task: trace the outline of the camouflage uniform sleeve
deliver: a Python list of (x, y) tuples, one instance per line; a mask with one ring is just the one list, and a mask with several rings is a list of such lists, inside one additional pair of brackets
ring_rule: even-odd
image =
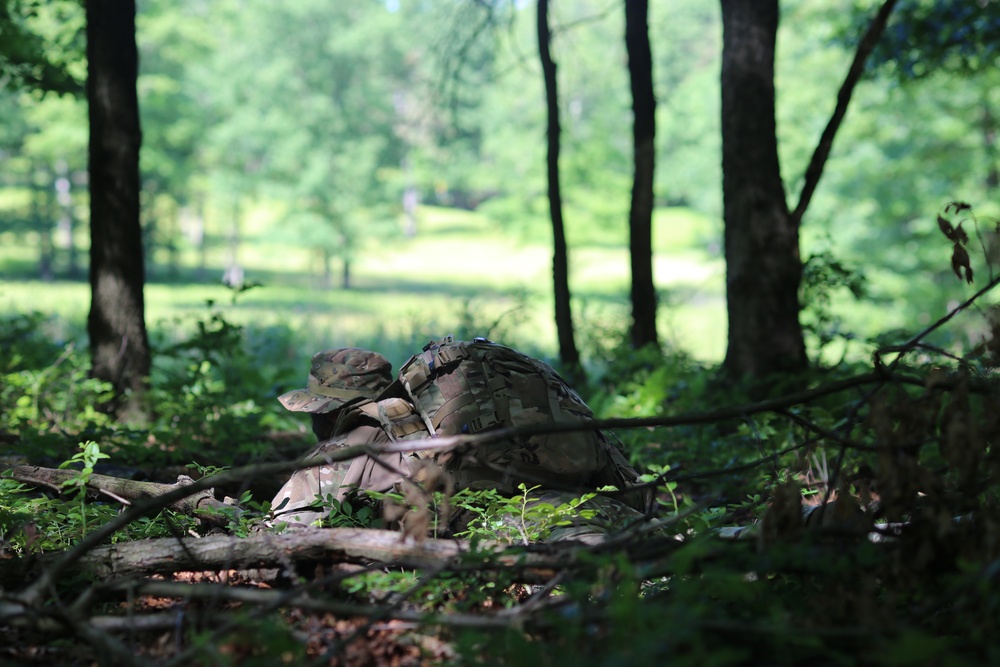
[[(341, 501), (345, 496), (348, 489), (342, 489), (349, 470), (366, 456), (342, 461), (330, 461), (324, 465), (303, 469), (295, 472), (278, 492), (272, 501), (272, 507), (278, 520), (298, 525), (311, 525), (325, 517), (329, 512), (329, 508), (315, 507), (317, 496), (324, 498), (331, 494)], [(375, 441), (380, 429), (372, 427), (359, 427), (339, 438), (325, 442), (310, 453), (309, 457), (322, 456), (351, 445), (364, 444)]]

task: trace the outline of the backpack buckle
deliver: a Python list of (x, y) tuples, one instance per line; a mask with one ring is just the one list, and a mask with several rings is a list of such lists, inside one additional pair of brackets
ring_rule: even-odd
[(491, 413), (478, 416), (472, 419), (464, 425), (462, 431), (470, 433), (476, 433), (493, 426), (498, 423), (496, 413)]

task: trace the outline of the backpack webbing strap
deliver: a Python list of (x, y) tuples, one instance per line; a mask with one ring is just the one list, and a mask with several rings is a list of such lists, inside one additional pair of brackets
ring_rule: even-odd
[(562, 417), (561, 400), (556, 388), (558, 385), (553, 376), (544, 369), (540, 368), (547, 388), (549, 408), (550, 416), (554, 422), (560, 421)]
[(495, 374), (489, 366), (482, 360), (481, 366), (485, 375), (488, 379), (487, 384), (487, 389), (493, 399), (494, 406), (493, 423), (503, 423), (509, 420), (511, 416), (510, 411), (510, 391), (506, 381), (501, 375)]
[(430, 381), (434, 364), (434, 356), (431, 350), (434, 343), (429, 343), (421, 354), (412, 356), (400, 369), (398, 378), (411, 402), (424, 422), (430, 436), (436, 436), (436, 428), (419, 398), (418, 393), (423, 391)]
[(441, 423), (453, 413), (477, 401), (471, 392), (464, 392), (453, 397), (444, 403), (436, 412), (433, 419), (431, 420), (435, 430), (440, 427)]
[(453, 345), (451, 340), (439, 342), (436, 346), (424, 352), (425, 358), (428, 354), (432, 355), (432, 360), (430, 364), (432, 372), (437, 367), (450, 364), (457, 361), (472, 358), (473, 354), (469, 348), (471, 346), (461, 345)]
[(400, 377), (405, 377), (407, 388), (411, 386), (417, 388), (422, 387), (428, 383), (433, 374), (434, 362), (432, 354), (429, 359), (425, 357), (426, 353), (412, 357), (403, 367), (400, 372)]

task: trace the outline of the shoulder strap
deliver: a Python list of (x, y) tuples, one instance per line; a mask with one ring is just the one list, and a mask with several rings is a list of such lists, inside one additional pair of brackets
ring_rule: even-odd
[(376, 420), (383, 430), (392, 441), (425, 437), (427, 433), (423, 423), (412, 405), (406, 400), (399, 398), (390, 398), (364, 405), (362, 409), (369, 418)]

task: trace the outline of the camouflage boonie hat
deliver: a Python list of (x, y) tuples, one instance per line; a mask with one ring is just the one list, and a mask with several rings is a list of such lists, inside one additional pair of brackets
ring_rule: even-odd
[(394, 379), (390, 362), (377, 352), (359, 348), (345, 348), (320, 352), (313, 356), (306, 388), (285, 393), (278, 398), (284, 407), (293, 412), (323, 413), (330, 412), (356, 398), (373, 398), (389, 386)]

